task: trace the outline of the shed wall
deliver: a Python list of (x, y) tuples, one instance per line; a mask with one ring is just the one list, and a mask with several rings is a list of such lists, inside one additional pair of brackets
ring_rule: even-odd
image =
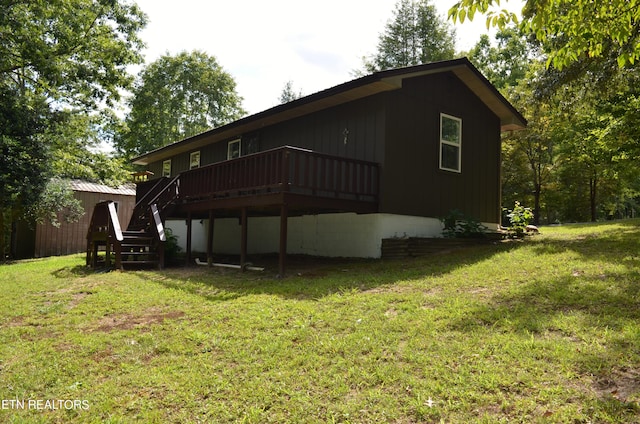
[(81, 201), (85, 213), (77, 223), (67, 223), (62, 220), (59, 229), (49, 224), (36, 224), (34, 257), (42, 257), (63, 255), (86, 252), (87, 244), (86, 237), (95, 205), (101, 201), (110, 200), (118, 202), (118, 215), (121, 228), (126, 228), (133, 212), (135, 205), (135, 196), (75, 191), (74, 196)]

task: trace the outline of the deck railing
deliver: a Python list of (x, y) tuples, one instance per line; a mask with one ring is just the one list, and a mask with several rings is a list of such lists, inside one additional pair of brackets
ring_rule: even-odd
[(293, 147), (287, 146), (202, 167), (182, 173), (180, 177), (180, 198), (186, 200), (209, 199), (266, 193), (289, 192), (324, 197), (352, 199), (377, 203), (379, 188), (379, 165), (376, 163), (330, 155)]

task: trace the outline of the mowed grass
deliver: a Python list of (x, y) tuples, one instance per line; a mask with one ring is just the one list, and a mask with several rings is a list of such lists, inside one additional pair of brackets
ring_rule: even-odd
[(82, 255), (19, 262), (0, 267), (0, 400), (84, 400), (88, 408), (0, 409), (0, 422), (31, 423), (129, 423), (291, 422), (394, 423), (640, 423), (640, 220), (593, 225), (579, 225), (542, 229), (543, 234), (520, 242), (507, 242), (469, 248), (423, 258), (387, 261), (325, 261), (292, 268), (288, 279), (274, 279), (275, 270), (248, 274), (204, 267), (146, 271), (95, 273), (85, 269)]

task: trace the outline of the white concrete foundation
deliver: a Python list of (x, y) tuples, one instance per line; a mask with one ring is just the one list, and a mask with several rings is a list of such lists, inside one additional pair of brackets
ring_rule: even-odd
[[(380, 258), (382, 239), (397, 237), (441, 237), (442, 224), (437, 218), (432, 218), (386, 214), (366, 214), (343, 213), (290, 217), (288, 221), (287, 253), (317, 256)], [(248, 218), (248, 254), (278, 253), (279, 244), (279, 217)], [(215, 219), (214, 226), (214, 252), (221, 254), (240, 254), (241, 227), (239, 219), (235, 218)], [(193, 220), (192, 252), (206, 252), (206, 244), (208, 220)], [(167, 221), (166, 225), (178, 238), (178, 243), (184, 251), (186, 247), (186, 221)], [(485, 224), (494, 228), (497, 224)]]

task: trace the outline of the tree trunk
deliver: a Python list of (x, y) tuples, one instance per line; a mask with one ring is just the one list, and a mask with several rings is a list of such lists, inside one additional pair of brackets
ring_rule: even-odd
[(5, 211), (1, 209), (0, 210), (0, 263), (4, 262), (6, 258), (6, 254), (5, 233), (6, 235), (5, 228), (5, 221), (4, 217)]
[(534, 211), (533, 225), (537, 225), (536, 226), (540, 224), (540, 217), (541, 209), (540, 205), (541, 191), (541, 187), (540, 183), (535, 185), (534, 194), (534, 206), (533, 213)]
[(591, 222), (596, 222), (597, 216), (597, 209), (596, 205), (597, 195), (597, 177), (594, 173), (589, 182), (590, 186), (590, 206), (591, 218)]

